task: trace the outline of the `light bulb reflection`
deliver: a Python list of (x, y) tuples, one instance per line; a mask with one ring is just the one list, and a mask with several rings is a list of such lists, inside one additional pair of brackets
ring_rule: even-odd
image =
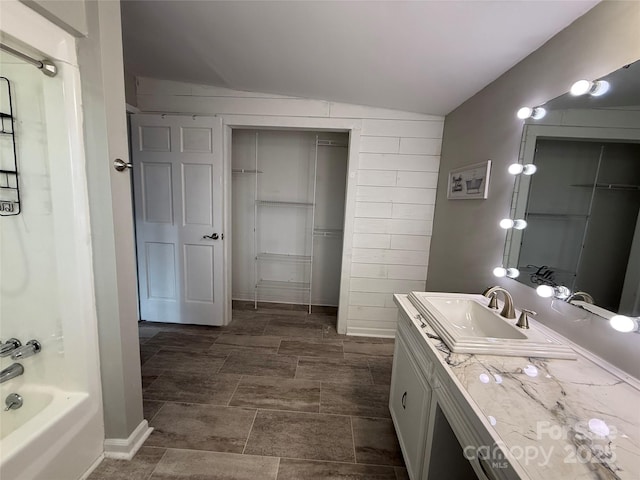
[(520, 275), (520, 271), (516, 268), (508, 268), (506, 273), (507, 277), (512, 278), (516, 278)]
[(514, 227), (515, 223), (513, 220), (506, 218), (504, 219), (503, 219), (499, 222), (499, 226), (504, 229), (509, 229)]
[(507, 274), (507, 269), (506, 269), (503, 267), (497, 267), (493, 269), (493, 275), (499, 278), (505, 277)]
[(638, 320), (624, 315), (615, 315), (610, 319), (610, 323), (611, 327), (620, 332), (626, 333), (633, 332), (638, 330)]
[(548, 285), (540, 285), (540, 286), (536, 288), (536, 293), (540, 296), (544, 298), (549, 298), (553, 296), (555, 292), (554, 288), (552, 286)]

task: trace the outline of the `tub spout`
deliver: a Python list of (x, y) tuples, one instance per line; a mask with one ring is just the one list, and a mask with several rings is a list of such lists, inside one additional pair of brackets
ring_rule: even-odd
[(24, 373), (24, 369), (22, 365), (18, 363), (15, 363), (0, 371), (0, 384), (5, 382), (11, 379), (21, 375)]

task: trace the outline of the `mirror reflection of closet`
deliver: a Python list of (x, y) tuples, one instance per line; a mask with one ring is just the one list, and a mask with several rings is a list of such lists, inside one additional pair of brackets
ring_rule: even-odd
[(588, 291), (596, 300), (598, 305), (612, 311), (630, 315), (639, 315), (623, 293), (627, 271), (634, 269), (632, 247), (640, 241), (638, 213), (640, 209), (640, 144), (538, 138), (533, 162), (538, 166), (537, 174), (532, 177), (526, 211), (527, 228), (523, 233), (518, 264), (523, 274), (520, 280), (534, 287), (530, 275), (538, 267), (544, 265), (554, 272), (556, 283), (565, 285), (573, 291)]

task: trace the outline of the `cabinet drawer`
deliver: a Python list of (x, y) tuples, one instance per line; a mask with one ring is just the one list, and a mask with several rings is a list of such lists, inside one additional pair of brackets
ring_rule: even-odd
[(402, 334), (406, 345), (409, 351), (412, 352), (412, 358), (425, 378), (428, 383), (433, 387), (434, 375), (434, 363), (425, 341), (417, 327), (404, 313), (400, 312), (398, 320), (398, 332)]

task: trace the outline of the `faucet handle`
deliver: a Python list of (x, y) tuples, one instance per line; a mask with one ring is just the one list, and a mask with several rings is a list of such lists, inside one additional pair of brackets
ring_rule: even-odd
[(36, 340), (30, 340), (23, 346), (17, 349), (13, 352), (11, 356), (12, 360), (17, 360), (29, 357), (38, 353), (42, 350), (41, 344)]
[(516, 326), (517, 326), (523, 329), (529, 329), (530, 327), (529, 328), (528, 316), (536, 316), (537, 314), (536, 312), (531, 310), (522, 308), (520, 316), (516, 324)]
[(18, 339), (14, 338), (9, 338), (5, 343), (0, 342), (0, 357), (4, 357), (8, 356), (17, 349), (23, 345)]

